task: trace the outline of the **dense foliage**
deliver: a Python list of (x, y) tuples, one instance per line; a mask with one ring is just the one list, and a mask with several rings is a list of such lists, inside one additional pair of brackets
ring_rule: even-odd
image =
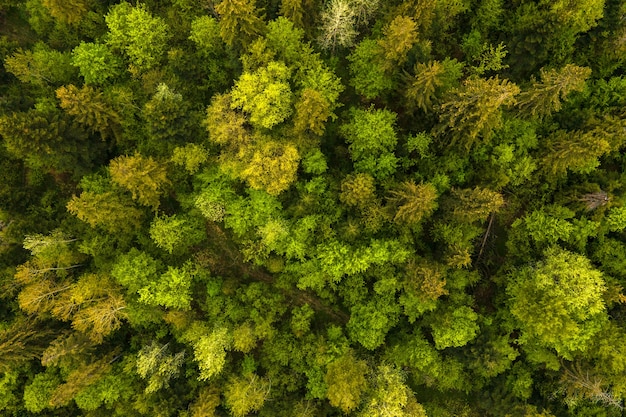
[(476, 417), (621, 416), (626, 397), (626, 77), (626, 3), (618, 0), (149, 0), (0, 0), (0, 295), (0, 414), (4, 416), (243, 416)]

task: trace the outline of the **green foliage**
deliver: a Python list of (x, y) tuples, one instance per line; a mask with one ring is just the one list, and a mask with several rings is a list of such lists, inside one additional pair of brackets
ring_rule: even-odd
[(418, 223), (425, 217), (429, 216), (437, 209), (437, 192), (435, 188), (432, 184), (422, 184), (418, 185), (411, 181), (407, 181), (400, 184), (397, 189), (391, 191), (388, 201), (393, 207), (397, 208), (395, 212), (394, 221), (411, 225)]
[(42, 4), (46, 7), (52, 16), (62, 22), (70, 24), (76, 24), (82, 20), (90, 7), (90, 0), (42, 0)]
[(112, 181), (131, 192), (134, 199), (140, 203), (151, 207), (156, 210), (160, 203), (160, 198), (163, 193), (163, 189), (168, 183), (166, 166), (160, 164), (151, 157), (146, 158), (138, 153), (132, 156), (120, 156), (110, 162), (109, 169)]
[(158, 247), (165, 250), (170, 253), (177, 253), (186, 251), (189, 247), (198, 243), (205, 238), (205, 234), (199, 222), (195, 218), (174, 215), (170, 216), (156, 216), (153, 220), (150, 226), (150, 236)]
[(227, 328), (217, 327), (206, 334), (202, 325), (196, 325), (189, 330), (186, 337), (191, 340), (193, 347), (195, 360), (197, 361), (200, 372), (198, 378), (200, 381), (209, 379), (221, 373), (226, 363), (226, 350), (232, 345), (232, 338)]
[(37, 373), (33, 379), (24, 389), (24, 406), (29, 412), (38, 413), (50, 407), (49, 403), (52, 396), (53, 392), (59, 384), (60, 380), (58, 376), (51, 372)]
[(37, 42), (31, 50), (25, 50), (19, 49), (10, 56), (5, 59), (4, 65), (7, 71), (13, 74), (22, 82), (42, 86), (47, 84), (58, 85), (67, 83), (71, 81), (75, 73), (75, 69), (72, 65), (70, 54), (51, 49), (47, 44)]
[(450, 138), (449, 146), (453, 146), (459, 143), (469, 150), (479, 139), (488, 140), (493, 135), (493, 130), (501, 126), (501, 108), (515, 104), (515, 97), (520, 91), (519, 87), (507, 80), (501, 81), (497, 78), (484, 79), (476, 77), (467, 79), (461, 88), (454, 90), (448, 99), (441, 105), (440, 120), (441, 124), (436, 131), (444, 134)]
[(243, 377), (233, 377), (228, 383), (225, 389), (225, 401), (233, 416), (238, 417), (242, 417), (247, 415), (251, 412), (260, 410), (264, 403), (270, 392), (270, 383), (254, 374), (251, 374)]
[(394, 128), (396, 117), (395, 113), (385, 110), (370, 110), (352, 109), (350, 122), (342, 127), (341, 131), (349, 145), (350, 154), (357, 171), (368, 173), (378, 179), (385, 179), (394, 173), (397, 167), (397, 158), (393, 153), (398, 140)]
[(157, 65), (164, 55), (170, 38), (169, 29), (165, 21), (159, 17), (155, 17), (141, 4), (134, 6), (124, 1), (112, 7), (105, 18), (109, 33), (105, 41), (112, 49), (121, 51), (127, 56), (131, 65), (136, 69), (132, 71), (145, 71)]
[(263, 190), (272, 195), (277, 195), (286, 190), (295, 182), (300, 156), (296, 148), (289, 144), (281, 144), (277, 142), (270, 141), (261, 144), (259, 148), (255, 150), (247, 167), (241, 172), (241, 176), (248, 182), (251, 188), (258, 190)]
[(533, 79), (532, 88), (519, 94), (517, 105), (520, 109), (523, 116), (530, 116), (545, 117), (555, 112), (560, 110), (562, 106), (561, 102), (566, 99), (571, 92), (584, 90), (585, 82), (591, 73), (591, 69), (568, 64), (559, 71), (553, 69), (547, 71), (542, 68), (540, 72), (541, 76), (541, 83)]
[(208, 16), (202, 16), (195, 19), (191, 22), (191, 29), (189, 39), (195, 43), (199, 51), (206, 55), (209, 55), (220, 51), (222, 42), (220, 36), (220, 26), (215, 18)]
[(383, 31), (384, 37), (379, 42), (382, 49), (387, 68), (390, 69), (399, 64), (401, 65), (406, 61), (408, 53), (417, 41), (418, 32), (417, 29), (417, 24), (411, 17), (403, 16), (397, 16)]
[(349, 56), (351, 76), (351, 84), (355, 89), (357, 93), (368, 99), (375, 99), (393, 87), (393, 80), (384, 70), (382, 56), (385, 50), (376, 40), (370, 39), (363, 39)]
[(420, 108), (424, 111), (429, 111), (433, 109), (434, 101), (441, 99), (446, 91), (457, 86), (458, 80), (461, 76), (461, 72), (463, 64), (454, 59), (447, 58), (443, 61), (430, 61), (426, 63), (417, 63), (414, 68), (414, 75), (409, 78), (408, 87), (405, 92), (406, 97), (410, 107), (414, 106)]
[(72, 52), (72, 64), (77, 67), (86, 84), (93, 84), (100, 85), (104, 84), (110, 79), (114, 80), (122, 74), (122, 64), (119, 58), (115, 56), (106, 44), (81, 42)]
[(174, 0), (170, 1), (0, 0), (0, 215), (0, 411), (3, 415), (208, 417), (220, 415), (272, 417), (334, 415), (389, 417), (619, 415), (626, 396), (626, 262), (623, 149), (626, 145), (625, 5), (618, 1), (590, 0), (413, 0), (386, 2), (378, 0)]
[(479, 327), (477, 323), (478, 316), (470, 307), (464, 306), (456, 308), (449, 308), (443, 311), (438, 311), (434, 316), (431, 323), (432, 335), (435, 343), (435, 347), (440, 350), (450, 347), (458, 347), (463, 346), (476, 337), (479, 331)]
[(348, 206), (355, 206), (363, 209), (374, 203), (375, 197), (375, 180), (371, 175), (364, 173), (361, 173), (347, 177), (341, 182), (341, 193), (339, 197), (342, 202)]
[(401, 371), (390, 365), (384, 364), (379, 366), (375, 371), (374, 386), (373, 391), (365, 405), (358, 415), (361, 416), (383, 417), (390, 416), (407, 417), (411, 416), (416, 417), (427, 417), (426, 412), (422, 405), (417, 403), (410, 388), (405, 384), (404, 377)]
[(521, 343), (537, 343), (555, 349), (559, 355), (568, 358), (577, 351), (585, 351), (593, 338), (607, 318), (602, 296), (606, 288), (602, 274), (593, 267), (588, 259), (581, 255), (577, 255), (562, 249), (553, 248), (545, 251), (545, 260), (538, 262), (535, 267), (526, 266), (512, 273), (507, 288), (510, 310), (522, 332)]
[(70, 85), (61, 87), (56, 90), (56, 95), (60, 102), (60, 106), (70, 115), (74, 117), (76, 121), (93, 131), (99, 131), (104, 138), (119, 123), (120, 117), (111, 106), (103, 97), (101, 93), (88, 86), (84, 86), (80, 89), (71, 84)]
[(227, 45), (232, 46), (240, 42), (245, 45), (264, 31), (264, 23), (258, 15), (258, 11), (255, 6), (253, 0), (223, 0), (214, 8), (220, 17), (220, 35), (222, 39)]
[(147, 380), (146, 393), (151, 393), (163, 388), (168, 388), (170, 380), (178, 375), (180, 366), (184, 363), (184, 352), (180, 352), (174, 355), (168, 353), (168, 344), (161, 345), (153, 341), (152, 344), (144, 346), (138, 354), (137, 359), (137, 373), (143, 378)]
[(354, 357), (353, 351), (349, 351), (328, 365), (325, 377), (325, 382), (328, 387), (327, 397), (331, 405), (339, 408), (345, 413), (349, 413), (359, 407), (364, 392), (368, 385), (366, 378), (369, 370), (367, 363)]
[(113, 191), (98, 193), (90, 191), (84, 191), (78, 196), (73, 196), (71, 200), (67, 203), (67, 211), (93, 227), (100, 227), (111, 232), (130, 232), (136, 230), (140, 227), (144, 215), (143, 211), (136, 207), (130, 198)]

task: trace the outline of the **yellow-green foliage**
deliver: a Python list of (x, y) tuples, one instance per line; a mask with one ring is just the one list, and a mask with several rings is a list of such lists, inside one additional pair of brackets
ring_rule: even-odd
[(249, 183), (252, 188), (264, 190), (271, 195), (277, 195), (289, 188), (296, 179), (296, 176), (300, 158), (298, 151), (293, 145), (287, 143), (283, 144), (273, 141), (270, 141), (259, 144), (254, 150), (250, 161), (240, 175)]

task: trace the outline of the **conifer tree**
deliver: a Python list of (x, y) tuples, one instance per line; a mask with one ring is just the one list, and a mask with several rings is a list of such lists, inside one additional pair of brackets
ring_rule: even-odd
[(62, 22), (70, 24), (75, 24), (80, 22), (89, 10), (90, 6), (89, 0), (42, 0), (42, 4), (47, 8), (52, 16)]
[(542, 118), (560, 110), (562, 106), (562, 101), (566, 99), (569, 94), (575, 91), (583, 91), (586, 79), (591, 75), (591, 69), (586, 67), (581, 67), (569, 64), (558, 70), (553, 69), (549, 70), (542, 68), (540, 71), (541, 81), (539, 82), (533, 78), (531, 88), (519, 94), (517, 104), (520, 109), (520, 114), (525, 117), (532, 116)]
[(79, 123), (92, 130), (100, 133), (104, 138), (111, 132), (117, 132), (120, 121), (120, 117), (104, 98), (102, 93), (88, 86), (83, 86), (80, 90), (76, 86), (70, 85), (61, 87), (56, 90), (56, 96), (60, 101), (60, 105), (67, 113), (75, 118)]
[(401, 66), (407, 60), (407, 54), (411, 49), (418, 39), (417, 25), (412, 18), (405, 16), (397, 16), (383, 31), (384, 37), (377, 42), (382, 48), (386, 71), (389, 71), (398, 66)]
[(131, 192), (134, 199), (144, 205), (149, 206), (156, 210), (160, 203), (160, 198), (169, 182), (167, 178), (167, 171), (166, 167), (150, 157), (147, 158), (137, 153), (132, 156), (120, 156), (110, 162), (109, 169), (112, 181)]
[(493, 130), (501, 126), (501, 116), (502, 108), (516, 103), (515, 97), (520, 91), (519, 87), (507, 80), (500, 80), (496, 77), (488, 79), (478, 78), (470, 78), (465, 81), (462, 87), (454, 91), (446, 101), (441, 105), (440, 116), (440, 124), (434, 131), (450, 138), (449, 145), (454, 147), (457, 143), (469, 150), (479, 139), (488, 140), (492, 136)]
[(236, 44), (248, 45), (254, 38), (262, 34), (265, 28), (265, 24), (259, 15), (259, 11), (255, 7), (254, 1), (250, 0), (224, 0), (215, 6), (216, 11), (220, 17), (220, 34), (222, 39), (227, 45), (232, 46)]
[(411, 181), (404, 181), (398, 188), (391, 191), (388, 201), (396, 210), (394, 220), (399, 223), (415, 224), (421, 221), (423, 217), (428, 216), (437, 208), (437, 192), (434, 186), (428, 183), (418, 185)]

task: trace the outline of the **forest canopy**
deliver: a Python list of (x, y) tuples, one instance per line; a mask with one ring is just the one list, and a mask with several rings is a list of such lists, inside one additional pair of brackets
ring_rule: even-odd
[(0, 0), (0, 414), (4, 416), (167, 417), (256, 416), (457, 417), (617, 417), (623, 415), (626, 387), (626, 2), (613, 0)]

